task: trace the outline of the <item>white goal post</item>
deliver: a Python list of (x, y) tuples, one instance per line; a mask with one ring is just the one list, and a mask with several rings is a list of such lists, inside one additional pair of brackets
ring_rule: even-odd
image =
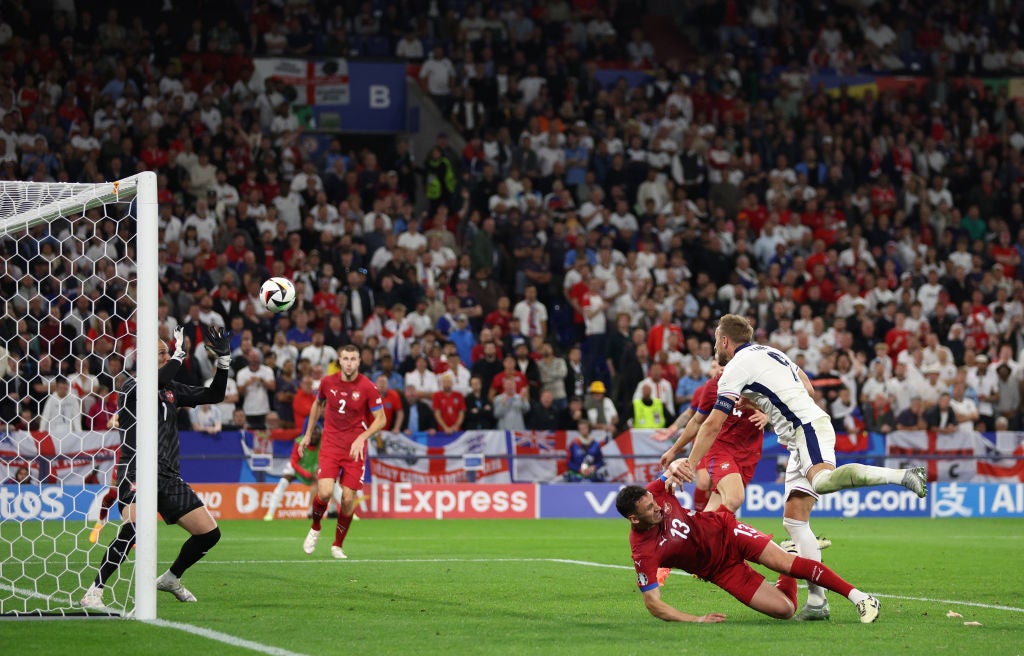
[[(6, 391), (15, 390), (17, 417), (4, 417), (0, 431), (0, 617), (93, 615), (130, 617), (146, 621), (156, 617), (157, 453), (156, 430), (138, 430), (137, 459), (137, 546), (122, 567), (121, 592), (105, 613), (85, 612), (78, 605), (117, 529), (108, 528), (93, 544), (86, 541), (92, 517), (81, 515), (81, 507), (95, 508), (95, 484), (86, 491), (85, 482), (109, 484), (109, 469), (96, 481), (98, 456), (81, 446), (90, 440), (83, 428), (52, 422), (48, 415), (33, 416), (31, 408), (44, 408), (39, 398), (21, 395), (20, 389), (40, 397), (74, 366), (87, 369), (86, 357), (76, 346), (61, 360), (41, 329), (50, 316), (36, 317), (49, 306), (69, 303), (66, 295), (45, 294), (55, 286), (81, 294), (91, 289), (118, 290), (120, 303), (134, 311), (134, 333), (126, 336), (132, 350), (124, 362), (134, 361), (134, 373), (127, 370), (111, 380), (134, 376), (138, 388), (136, 414), (140, 421), (157, 416), (157, 371), (159, 272), (157, 179), (155, 173), (145, 172), (122, 180), (92, 184), (0, 182), (0, 240), (5, 252), (0, 280), (9, 282), (3, 290), (3, 318), (14, 323), (19, 335), (0, 341)], [(87, 309), (100, 307), (94, 295), (79, 311), (80, 327), (97, 320)], [(106, 376), (108, 355), (90, 353), (89, 363), (99, 362)], [(77, 512), (64, 512), (68, 505), (51, 501), (68, 494)], [(45, 476), (44, 480), (13, 481), (16, 467), (20, 476)], [(85, 326), (65, 339), (86, 341)], [(28, 369), (36, 372), (34, 387), (22, 376)], [(40, 326), (36, 336), (22, 330), (22, 324)], [(75, 369), (77, 382), (89, 377)], [(47, 420), (52, 433), (37, 424)], [(44, 361), (52, 377), (43, 376)], [(89, 496), (80, 502), (73, 495)]]

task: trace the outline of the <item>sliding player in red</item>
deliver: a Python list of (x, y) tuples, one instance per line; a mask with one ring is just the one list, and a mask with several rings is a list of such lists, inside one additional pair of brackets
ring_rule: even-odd
[[(679, 568), (717, 585), (751, 608), (774, 618), (787, 619), (793, 616), (797, 605), (797, 578), (806, 579), (844, 596), (855, 604), (862, 624), (877, 620), (880, 606), (878, 600), (854, 587), (825, 565), (786, 552), (771, 541), (771, 537), (737, 521), (730, 512), (697, 512), (683, 509), (676, 497), (665, 489), (665, 475), (645, 487), (630, 485), (619, 491), (615, 507), (631, 524), (630, 543), (638, 584), (646, 607), (653, 616), (666, 621), (722, 623), (727, 617), (719, 612), (697, 616), (680, 611), (661, 599), (660, 586), (656, 579), (659, 567)], [(761, 564), (781, 574), (776, 584), (770, 583), (749, 565), (748, 561)]]

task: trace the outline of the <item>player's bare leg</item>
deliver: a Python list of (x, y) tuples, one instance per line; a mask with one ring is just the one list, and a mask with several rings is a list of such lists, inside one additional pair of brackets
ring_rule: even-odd
[(332, 497), (335, 484), (335, 478), (320, 478), (317, 482), (317, 492), (313, 499), (312, 520), (311, 527), (303, 543), (303, 551), (307, 554), (313, 553), (320, 536), (322, 520), (327, 511), (329, 503)]
[(762, 581), (757, 591), (747, 605), (751, 608), (776, 619), (790, 619), (796, 610), (794, 602), (796, 590), (796, 580), (784, 575), (779, 579), (786, 578), (792, 582), (791, 586), (793, 594), (792, 598), (778, 585), (770, 583), (766, 580)]
[(734, 514), (737, 512), (742, 505), (744, 500), (744, 488), (742, 476), (738, 473), (734, 473), (726, 476), (719, 480), (717, 487), (708, 505), (708, 508), (719, 509), (718, 505), (713, 507), (714, 497), (716, 493), (720, 498), (720, 505)]
[(206, 507), (202, 506), (191, 511), (180, 518), (176, 523), (190, 533), (190, 537), (183, 544), (175, 561), (157, 580), (157, 590), (169, 592), (182, 602), (196, 602), (196, 597), (182, 585), (180, 579), (188, 568), (200, 560), (220, 540), (220, 531), (216, 522)]
[(765, 593), (760, 599), (769, 610), (777, 610), (777, 594), (786, 597), (791, 616), (795, 606), (791, 603), (796, 600), (796, 588), (794, 578), (805, 579), (809, 585), (814, 582), (844, 596), (856, 606), (862, 623), (870, 623), (877, 619), (880, 606), (878, 600), (853, 586), (826, 565), (785, 552), (776, 544), (768, 542), (757, 561), (781, 575), (778, 586), (773, 586), (764, 582), (752, 600), (750, 606), (774, 617), (777, 616), (754, 605), (761, 593)]

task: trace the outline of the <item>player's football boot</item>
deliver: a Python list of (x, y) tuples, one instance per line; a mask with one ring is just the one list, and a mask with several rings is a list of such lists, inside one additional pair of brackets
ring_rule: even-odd
[(664, 585), (667, 579), (671, 573), (671, 568), (658, 568), (656, 576), (659, 585)]
[(796, 621), (817, 621), (828, 620), (830, 617), (830, 611), (827, 599), (824, 603), (818, 606), (814, 606), (807, 604), (798, 612), (792, 617)]
[(272, 521), (274, 518), (274, 513), (270, 511), (269, 511), (263, 516), (263, 521)]
[(320, 530), (310, 529), (303, 543), (303, 551), (307, 554), (312, 554), (314, 551), (320, 536)]
[(872, 623), (878, 618), (880, 610), (880, 602), (872, 596), (868, 597), (855, 605), (859, 614), (861, 623)]
[(920, 498), (924, 498), (927, 494), (927, 478), (924, 467), (916, 467), (906, 470), (900, 485), (916, 493)]
[(92, 584), (79, 602), (79, 605), (84, 608), (100, 609), (105, 608), (103, 597), (103, 588), (99, 588)]
[(196, 602), (197, 600), (193, 594), (181, 584), (180, 580), (168, 570), (157, 579), (156, 586), (158, 590), (168, 592), (172, 594), (181, 602)]
[(333, 558), (338, 559), (346, 559), (349, 557), (343, 552), (342, 547), (335, 545), (331, 545), (331, 554)]
[(98, 542), (99, 536), (106, 522), (101, 521), (97, 521), (95, 525), (91, 529), (89, 537), (89, 542), (94, 544)]
[[(795, 555), (797, 552), (795, 542), (791, 539), (787, 539), (779, 542), (779, 546), (784, 550)], [(828, 537), (816, 537), (819, 549), (823, 550), (832, 546), (832, 542)]]

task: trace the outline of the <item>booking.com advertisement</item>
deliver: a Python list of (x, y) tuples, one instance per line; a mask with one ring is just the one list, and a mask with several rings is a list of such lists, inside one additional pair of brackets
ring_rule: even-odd
[[(450, 484), (377, 483), (363, 487), (357, 512), (362, 517), (388, 519), (450, 519), (619, 518), (614, 503), (620, 484)], [(964, 518), (981, 517), (1024, 518), (1024, 484), (931, 483), (925, 500), (897, 486), (860, 488), (823, 495), (814, 511), (817, 517), (905, 517)], [(107, 488), (101, 485), (74, 486), (0, 485), (0, 520), (93, 520), (98, 516), (99, 506)], [(193, 487), (217, 519), (262, 519), (275, 487), (268, 483), (226, 483), (222, 484), (198, 484)], [(740, 517), (780, 517), (783, 511), (784, 493), (782, 484), (750, 484)], [(277, 513), (277, 519), (305, 518), (312, 497), (309, 486), (291, 485)], [(686, 486), (677, 496), (686, 508), (692, 504), (692, 486)], [(112, 510), (112, 519), (117, 519), (116, 506)]]
[[(928, 497), (921, 499), (914, 493), (896, 486), (886, 486), (851, 489), (823, 495), (816, 505), (814, 512), (816, 517), (1024, 517), (1024, 484), (990, 484), (930, 483)], [(614, 505), (615, 496), (620, 485), (540, 485), (540, 516), (546, 518), (576, 518), (619, 517)], [(739, 514), (744, 517), (778, 517), (782, 515), (784, 503), (784, 486), (780, 484), (751, 484), (746, 489), (744, 504)], [(685, 508), (692, 505), (692, 486), (687, 486), (677, 495)]]

